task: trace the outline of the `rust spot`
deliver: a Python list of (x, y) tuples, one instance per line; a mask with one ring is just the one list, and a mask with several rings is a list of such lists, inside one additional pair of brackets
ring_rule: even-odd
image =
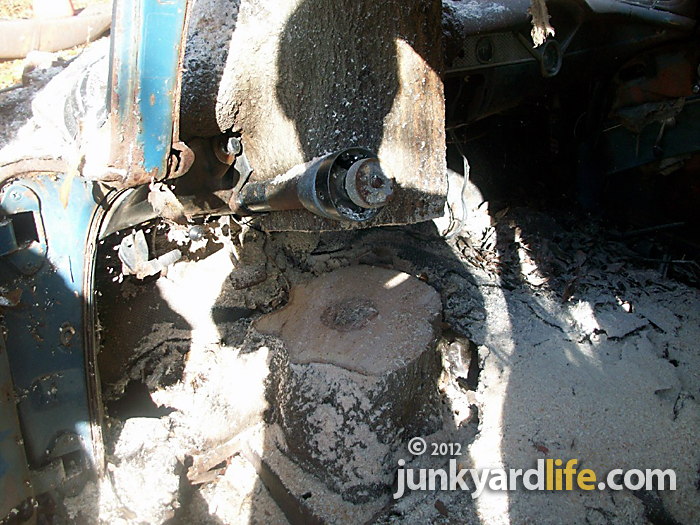
[(18, 288), (15, 290), (1, 294), (4, 298), (9, 306), (17, 306), (20, 302), (22, 294), (22, 289)]
[(153, 94), (151, 94), (150, 99), (150, 105), (153, 106), (154, 106), (155, 102), (155, 95)]

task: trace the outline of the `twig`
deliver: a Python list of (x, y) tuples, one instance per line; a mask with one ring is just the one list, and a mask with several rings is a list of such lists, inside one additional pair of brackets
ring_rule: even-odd
[(291, 525), (324, 525), (324, 520), (314, 514), (312, 510), (292, 493), (284, 484), (282, 480), (272, 468), (253, 450), (245, 443), (240, 452), (242, 456), (254, 467), (260, 479), (267, 489), (273, 499), (285, 516)]
[(617, 239), (626, 239), (642, 235), (653, 233), (670, 229), (677, 228), (685, 226), (686, 222), (676, 222), (635, 230), (631, 231), (620, 234), (612, 234), (610, 238)]
[(688, 264), (696, 267), (700, 270), (700, 265), (697, 261), (691, 260), (679, 259), (681, 260), (668, 260), (664, 258), (661, 259), (657, 258), (649, 258), (631, 254), (630, 257), (639, 260), (646, 262), (658, 263), (665, 264)]
[(24, 87), (24, 85), (22, 84), (15, 84), (15, 85), (7, 87), (0, 89), (0, 94), (4, 94), (4, 93), (8, 92)]

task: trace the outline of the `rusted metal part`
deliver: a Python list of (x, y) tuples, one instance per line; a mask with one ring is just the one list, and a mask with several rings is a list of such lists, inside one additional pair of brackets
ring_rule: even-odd
[(700, 51), (695, 40), (687, 44), (670, 46), (659, 51), (653, 50), (642, 54), (627, 62), (615, 77), (616, 90), (609, 116), (611, 120), (601, 134), (600, 143), (602, 157), (601, 168), (604, 173), (616, 173), (653, 162), (690, 155), (700, 150), (700, 98), (693, 91), (700, 75), (697, 70), (700, 62)]
[(194, 0), (185, 0), (184, 17), (180, 34), (179, 47), (179, 52), (177, 68), (177, 73), (175, 76), (175, 87), (173, 95), (174, 99), (172, 115), (173, 123), (172, 141), (174, 149), (176, 143), (180, 142), (180, 109), (184, 66), (186, 45), (187, 43), (188, 31)]
[[(190, 157), (181, 143), (174, 148), (178, 153), (171, 155), (172, 145), (179, 143), (179, 104), (181, 68), (184, 54), (183, 37), (186, 33), (186, 22), (191, 0), (174, 0), (166, 2), (152, 2), (145, 0), (121, 0), (115, 4), (112, 41), (109, 89), (111, 139), (110, 168), (125, 170), (125, 178), (116, 185), (123, 187), (130, 187), (184, 173)], [(176, 158), (179, 163), (171, 166)]]
[(219, 464), (241, 453), (245, 440), (240, 434), (230, 440), (203, 454), (193, 455), (193, 462), (187, 473), (187, 478), (194, 484), (200, 484), (210, 481), (210, 472)]
[(698, 80), (699, 75), (697, 69), (700, 62), (700, 50), (696, 46), (691, 45), (669, 49), (662, 53), (654, 51), (636, 57), (625, 64), (615, 78), (615, 83), (617, 87), (611, 110), (613, 114), (623, 108), (640, 105), (652, 102), (658, 102), (694, 96), (693, 87)]
[(271, 211), (305, 209), (323, 218), (343, 221), (362, 222), (374, 218), (393, 195), (393, 181), (383, 173), (376, 155), (369, 151), (361, 148), (349, 148), (296, 167), (284, 174), (268, 182), (250, 182), (234, 193), (230, 204), (234, 212), (245, 215)]
[(670, 120), (674, 119), (684, 110), (686, 100), (683, 98), (675, 100), (670, 100), (662, 102), (651, 102), (643, 104), (639, 106), (629, 107), (618, 110), (617, 114), (623, 127), (635, 133), (639, 133), (650, 124), (657, 123), (664, 124)]
[(177, 141), (179, 142), (173, 142), (170, 160), (170, 172), (168, 178), (177, 178), (188, 172), (194, 163), (195, 159), (195, 155), (192, 149), (191, 149), (183, 142)]
[[(110, 206), (103, 224), (103, 228), (99, 233), (99, 238), (103, 239), (115, 232), (136, 226), (159, 216), (147, 198), (151, 195), (150, 186), (143, 186), (131, 188), (115, 193), (115, 202)], [(212, 215), (223, 215), (232, 213), (228, 204), (231, 194), (231, 190), (212, 191), (207, 200), (200, 199), (197, 195), (176, 197), (184, 209), (184, 217), (188, 218)]]
[[(607, 174), (616, 173), (663, 159), (684, 156), (700, 151), (700, 98), (665, 102), (663, 103), (649, 103), (639, 107), (619, 112), (620, 124), (611, 126), (601, 134), (601, 170)], [(625, 114), (627, 119), (623, 121)]]
[(365, 208), (378, 208), (384, 206), (393, 195), (393, 181), (384, 174), (377, 158), (369, 158), (354, 163), (350, 168), (345, 179), (344, 187), (351, 201), (358, 206)]
[(174, 263), (180, 259), (182, 255), (180, 251), (176, 249), (154, 259), (149, 259), (149, 251), (143, 230), (139, 230), (123, 239), (119, 247), (118, 255), (122, 265), (122, 273), (126, 275), (130, 274), (135, 275), (137, 279), (143, 279), (146, 277), (154, 275), (162, 271), (168, 266)]
[(69, 168), (68, 164), (65, 160), (52, 158), (23, 158), (4, 165), (0, 166), (0, 184), (16, 176), (30, 172), (40, 173), (41, 172), (66, 172)]
[(205, 188), (211, 191), (222, 189), (221, 180), (231, 166), (236, 161), (236, 157), (240, 152), (240, 142), (234, 137), (227, 137), (222, 134), (209, 139), (197, 138), (190, 141), (188, 146), (191, 148), (193, 163), (188, 169), (188, 178), (177, 181), (178, 191), (194, 193)]

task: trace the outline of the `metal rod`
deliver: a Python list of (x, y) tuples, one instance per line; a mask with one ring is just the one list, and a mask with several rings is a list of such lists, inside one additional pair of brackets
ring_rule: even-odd
[(249, 215), (257, 213), (286, 210), (305, 209), (319, 216), (329, 219), (345, 221), (360, 222), (374, 218), (391, 199), (394, 193), (393, 180), (385, 175), (375, 154), (362, 148), (349, 148), (293, 168), (288, 172), (269, 181), (247, 182), (233, 195), (230, 204), (232, 210), (239, 215)]

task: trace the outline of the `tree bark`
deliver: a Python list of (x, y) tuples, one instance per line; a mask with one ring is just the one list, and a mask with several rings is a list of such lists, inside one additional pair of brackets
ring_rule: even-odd
[(294, 289), (289, 305), (257, 321), (257, 331), (280, 336), (286, 350), (275, 357), (271, 366), (270, 396), (293, 459), (350, 502), (364, 502), (379, 496), (390, 487), (397, 467), (395, 456), (401, 444), (409, 438), (434, 432), (440, 425), (437, 382), (441, 371), (441, 363), (436, 349), (441, 303), (436, 291), (420, 281), (401, 272), (365, 266), (340, 269)]

